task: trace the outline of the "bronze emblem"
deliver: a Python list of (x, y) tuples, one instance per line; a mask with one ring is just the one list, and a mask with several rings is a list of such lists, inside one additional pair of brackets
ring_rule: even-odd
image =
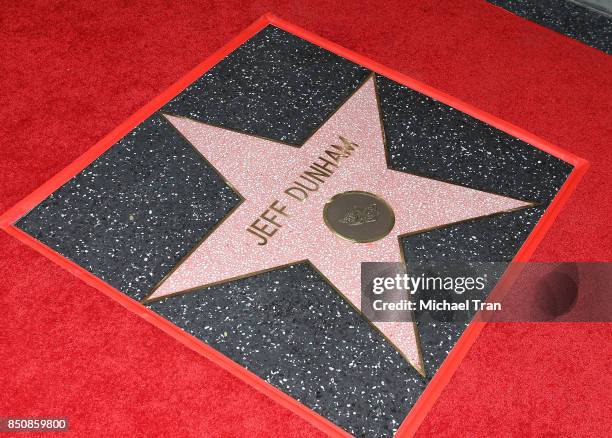
[(345, 239), (360, 243), (372, 242), (383, 238), (393, 229), (395, 218), (392, 208), (380, 197), (371, 193), (359, 191), (350, 191), (335, 195), (327, 202), (323, 210), (324, 221), (331, 231)]

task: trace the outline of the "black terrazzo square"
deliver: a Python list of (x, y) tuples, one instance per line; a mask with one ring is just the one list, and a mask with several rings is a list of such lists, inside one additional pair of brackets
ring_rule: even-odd
[[(214, 67), (17, 222), (17, 226), (134, 299), (143, 299), (154, 286), (230, 212), (240, 198), (162, 116), (163, 112), (299, 146), (371, 73), (366, 69), (277, 28), (269, 25)], [(392, 436), (464, 329), (466, 324), (419, 322), (427, 374), (424, 378), (306, 262), (147, 304), (150, 308), (352, 434), (369, 437)], [(377, 75), (378, 90), (391, 168), (478, 189), (541, 203), (539, 207), (453, 225), (403, 238), (407, 263), (437, 260), (511, 261), (571, 171), (572, 166), (478, 120), (386, 78)]]

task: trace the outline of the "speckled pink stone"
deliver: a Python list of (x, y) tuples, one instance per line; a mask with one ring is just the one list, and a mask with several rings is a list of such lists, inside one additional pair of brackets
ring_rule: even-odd
[[(373, 79), (370, 79), (300, 148), (254, 137), (211, 126), (188, 119), (167, 116), (168, 120), (181, 132), (244, 198), (244, 202), (211, 233), (203, 242), (160, 286), (149, 298), (154, 299), (189, 289), (308, 259), (353, 305), (360, 309), (360, 262), (401, 262), (401, 254), (397, 236), (468, 219), (526, 206), (524, 202), (388, 169)], [(328, 229), (322, 218), (323, 205), (335, 194), (351, 190), (371, 192), (385, 199), (394, 209), (396, 220), (393, 231), (381, 240), (371, 243), (354, 243), (340, 238)], [(340, 135), (361, 146), (347, 158), (343, 158), (333, 174), (302, 203), (283, 193), (332, 144), (339, 144)], [(374, 323), (415, 367), (422, 370), (413, 323), (409, 322)], [(266, 245), (260, 246), (256, 237), (245, 230), (275, 199), (286, 205), (290, 217), (279, 217), (282, 226)]]

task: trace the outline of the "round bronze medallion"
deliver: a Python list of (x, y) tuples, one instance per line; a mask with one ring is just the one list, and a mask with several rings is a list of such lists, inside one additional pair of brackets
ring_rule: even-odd
[(380, 197), (368, 192), (356, 191), (348, 191), (334, 196), (324, 205), (323, 214), (324, 221), (331, 231), (343, 238), (359, 243), (374, 242), (386, 236), (393, 228), (395, 221), (394, 213), (389, 204)]

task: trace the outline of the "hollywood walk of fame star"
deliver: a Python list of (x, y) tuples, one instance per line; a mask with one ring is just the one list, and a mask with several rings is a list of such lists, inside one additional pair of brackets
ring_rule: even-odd
[[(404, 260), (399, 237), (462, 221), (527, 207), (531, 203), (389, 169), (375, 88), (375, 79), (371, 75), (300, 148), (213, 126), (186, 118), (165, 115), (168, 121), (184, 136), (242, 197), (241, 201), (192, 252), (168, 274), (145, 300), (147, 302), (267, 271), (291, 264), (308, 261), (358, 310), (361, 296), (360, 271), (361, 261), (398, 262)], [(344, 192), (364, 192), (384, 201), (394, 216), (394, 223), (375, 241), (360, 243), (343, 238), (325, 223), (323, 212), (329, 200)], [(415, 325), (411, 322), (373, 322), (373, 324), (420, 373), (424, 373)], [(357, 213), (343, 217), (344, 223), (353, 222), (357, 225), (372, 221), (378, 213), (364, 205), (361, 215), (369, 220), (356, 220)]]

